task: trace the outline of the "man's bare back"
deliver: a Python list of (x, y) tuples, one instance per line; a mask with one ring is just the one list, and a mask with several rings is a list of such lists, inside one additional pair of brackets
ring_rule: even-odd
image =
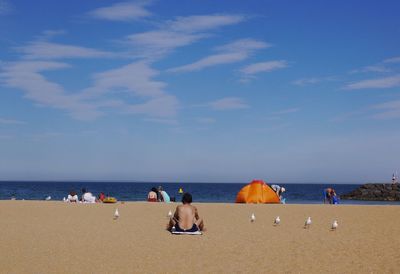
[(177, 207), (174, 215), (169, 222), (168, 229), (171, 230), (173, 226), (183, 230), (187, 230), (196, 229), (196, 226), (199, 230), (203, 230), (204, 226), (202, 219), (199, 216), (196, 207), (190, 204), (191, 203), (191, 195), (189, 194), (190, 195), (190, 199), (186, 200), (185, 199), (186, 193), (182, 199), (183, 204), (178, 206)]

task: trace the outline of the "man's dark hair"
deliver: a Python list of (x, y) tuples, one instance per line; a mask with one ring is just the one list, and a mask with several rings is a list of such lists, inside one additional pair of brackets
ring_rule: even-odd
[(188, 204), (192, 203), (192, 195), (189, 193), (184, 193), (182, 197), (182, 203), (184, 204)]

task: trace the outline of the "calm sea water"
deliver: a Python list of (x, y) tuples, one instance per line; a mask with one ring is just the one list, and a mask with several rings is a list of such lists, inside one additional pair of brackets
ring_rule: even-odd
[[(184, 192), (190, 192), (193, 196), (194, 202), (205, 202), (228, 203), (234, 202), (238, 191), (248, 183), (165, 183), (141, 183), (137, 182), (133, 183), (107, 182), (4, 182), (0, 182), (0, 200), (7, 200), (14, 196), (19, 200), (23, 199), (28, 200), (42, 200), (51, 195), (52, 200), (61, 200), (68, 195), (71, 190), (75, 190), (78, 194), (82, 188), (85, 188), (97, 196), (101, 191), (115, 197), (121, 201), (145, 201), (149, 190), (153, 187), (162, 185), (164, 189), (171, 196), (175, 196), (177, 201), (180, 201), (179, 188), (183, 188)], [(296, 204), (300, 203), (313, 204), (322, 203), (323, 199), (323, 190), (328, 187), (333, 187), (339, 195), (352, 191), (360, 185), (350, 184), (281, 184), (287, 190), (284, 196), (287, 204)], [(395, 204), (400, 205), (400, 202), (381, 202), (347, 201), (343, 200), (339, 203), (346, 204)]]

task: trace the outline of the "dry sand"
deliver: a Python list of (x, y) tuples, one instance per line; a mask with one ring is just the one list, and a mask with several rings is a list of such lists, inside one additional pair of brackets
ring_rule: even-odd
[[(174, 236), (165, 230), (168, 210), (175, 208), (176, 204), (149, 203), (99, 204), (68, 204), (60, 202), (25, 201), (0, 201), (0, 273), (400, 273), (400, 206), (260, 205), (228, 204), (196, 204), (208, 230), (201, 236)], [(330, 225), (335, 218), (339, 221), (339, 229), (334, 232), (330, 231)], [(303, 224), (308, 216), (312, 217), (313, 223), (310, 229), (304, 229)], [(275, 228), (272, 224), (278, 214), (281, 218), (281, 225)], [(113, 215), (117, 206), (121, 217), (113, 221)], [(257, 220), (251, 224), (250, 215), (254, 212)]]

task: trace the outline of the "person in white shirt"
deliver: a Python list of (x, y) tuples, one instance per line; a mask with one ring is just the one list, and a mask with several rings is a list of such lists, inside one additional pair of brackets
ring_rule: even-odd
[(79, 200), (78, 196), (75, 191), (71, 191), (68, 195), (67, 200), (65, 201), (70, 202), (72, 202), (77, 203)]
[(96, 201), (96, 197), (90, 192), (89, 192), (84, 188), (83, 187), (82, 192), (83, 194), (81, 200), (84, 203), (95, 203)]

